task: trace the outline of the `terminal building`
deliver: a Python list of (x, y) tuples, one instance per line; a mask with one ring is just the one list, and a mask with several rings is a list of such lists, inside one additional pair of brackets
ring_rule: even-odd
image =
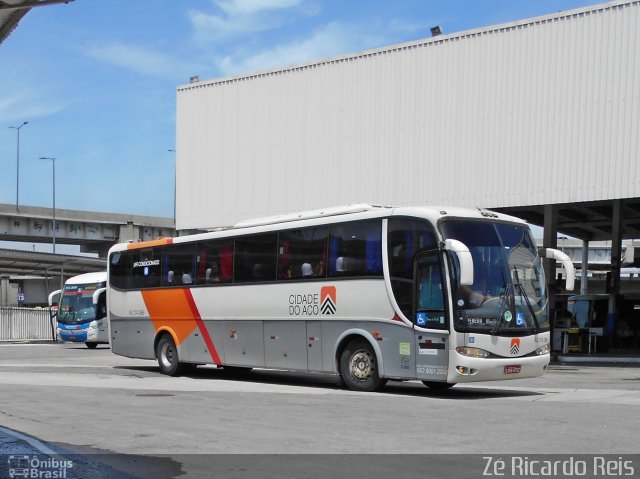
[[(355, 203), (395, 205), (446, 205), (492, 209), (515, 215), (543, 228), (542, 246), (559, 247), (559, 235), (574, 238), (582, 267), (578, 283), (584, 294), (596, 283), (608, 297), (607, 328), (616, 331), (622, 269), (638, 267), (630, 241), (640, 236), (640, 142), (637, 133), (640, 122), (640, 0), (618, 0), (467, 31), (438, 34), (411, 42), (233, 77), (199, 81), (198, 77), (177, 89), (176, 168), (176, 230), (184, 232), (229, 226), (246, 219)], [(608, 275), (594, 275), (587, 252), (599, 248), (598, 240), (608, 242)], [(552, 291), (562, 291), (554, 264), (548, 259), (547, 275)], [(624, 284), (633, 289), (634, 275)]]
[[(318, 61), (232, 77), (201, 81), (197, 78), (177, 89), (177, 230), (229, 226), (243, 219), (352, 203), (403, 205), (439, 204), (493, 209), (516, 215), (544, 228), (544, 247), (558, 247), (558, 234), (578, 239), (581, 251), (587, 252), (591, 241), (608, 241), (611, 246), (606, 291), (609, 296), (608, 328), (615, 332), (623, 255), (622, 240), (640, 238), (640, 145), (637, 133), (640, 117), (640, 1), (620, 0), (518, 21), (437, 36)], [(552, 290), (559, 290), (554, 267), (549, 261), (547, 271)], [(583, 268), (582, 285), (587, 285), (588, 270)]]

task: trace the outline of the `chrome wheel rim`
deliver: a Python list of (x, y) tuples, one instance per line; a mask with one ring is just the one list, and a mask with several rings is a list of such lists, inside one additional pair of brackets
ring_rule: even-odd
[(164, 368), (170, 368), (173, 366), (175, 359), (175, 350), (172, 345), (168, 343), (164, 343), (161, 348), (160, 356), (160, 360)]
[(352, 355), (350, 363), (350, 372), (355, 378), (361, 381), (366, 381), (373, 374), (375, 367), (374, 361), (369, 352), (365, 350), (359, 350)]

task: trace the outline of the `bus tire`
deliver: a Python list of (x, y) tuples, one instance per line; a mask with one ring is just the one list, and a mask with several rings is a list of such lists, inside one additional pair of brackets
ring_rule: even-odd
[(90, 349), (96, 349), (98, 344), (99, 343), (91, 342), (85, 342), (86, 347)]
[(340, 375), (346, 386), (351, 390), (368, 392), (380, 390), (387, 382), (379, 377), (377, 360), (376, 355), (371, 346), (365, 339), (357, 339), (350, 342), (344, 349), (340, 357)]
[(178, 351), (172, 336), (168, 334), (164, 334), (159, 340), (156, 346), (156, 355), (159, 367), (161, 373), (171, 376), (178, 376), (184, 371), (184, 364), (179, 362)]
[(421, 382), (430, 389), (437, 391), (442, 391), (447, 390), (454, 386), (456, 384), (451, 383), (432, 381), (425, 381), (427, 380)]

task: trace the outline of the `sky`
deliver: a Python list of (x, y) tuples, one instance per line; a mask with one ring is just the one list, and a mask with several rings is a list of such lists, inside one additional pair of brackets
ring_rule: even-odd
[(0, 46), (0, 203), (16, 204), (18, 137), (16, 127), (28, 121), (20, 130), (19, 167), (19, 205), (50, 207), (52, 203), (52, 162), (39, 157), (56, 157), (56, 208), (173, 217), (174, 186), (176, 89), (197, 74), (201, 80), (244, 74), (430, 37), (430, 28), (439, 24), (445, 34), (601, 3), (587, 0), (228, 0), (76, 0), (71, 3), (33, 8)]

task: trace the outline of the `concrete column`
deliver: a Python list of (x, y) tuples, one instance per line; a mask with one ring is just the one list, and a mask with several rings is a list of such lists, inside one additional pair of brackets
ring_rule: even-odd
[[(545, 205), (544, 210), (544, 220), (543, 243), (543, 247), (553, 248), (557, 248), (557, 239), (558, 209), (557, 205)], [(544, 267), (545, 273), (549, 287), (555, 287), (556, 283), (556, 264), (555, 260), (549, 259), (544, 259)]]
[(7, 307), (9, 303), (9, 276), (2, 276), (0, 279), (0, 306)]
[(608, 285), (609, 293), (608, 318), (607, 329), (611, 339), (614, 340), (617, 326), (617, 310), (616, 297), (619, 293), (620, 287), (620, 279), (622, 240), (622, 223), (623, 219), (622, 215), (621, 200), (613, 200), (612, 223), (611, 267), (610, 284)]
[(588, 267), (589, 245), (589, 240), (583, 240), (582, 245), (582, 260), (581, 281), (580, 294), (584, 295), (588, 293), (588, 289), (587, 285), (588, 281)]
[[(543, 264), (549, 292), (549, 319), (551, 336), (553, 345), (554, 330), (554, 321), (556, 310), (556, 264), (555, 260), (549, 259), (545, 259)], [(543, 246), (550, 248), (557, 248), (557, 237), (558, 209), (557, 205), (545, 205), (544, 210), (544, 219)]]
[(125, 225), (121, 225), (119, 233), (119, 242), (135, 241), (139, 241), (142, 239), (141, 230), (140, 226), (136, 226), (131, 222), (129, 222)]

